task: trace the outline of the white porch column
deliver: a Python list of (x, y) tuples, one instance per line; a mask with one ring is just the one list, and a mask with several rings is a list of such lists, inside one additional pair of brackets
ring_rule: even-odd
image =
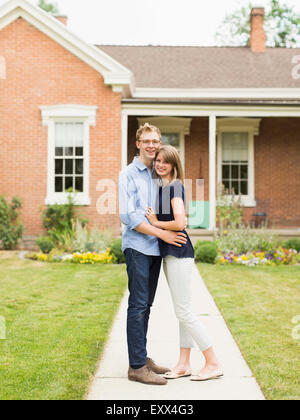
[(216, 115), (210, 115), (209, 118), (209, 201), (210, 217), (210, 221), (209, 230), (214, 231), (216, 227)]
[(121, 124), (121, 168), (122, 170), (126, 168), (128, 164), (128, 116), (126, 111), (122, 111)]

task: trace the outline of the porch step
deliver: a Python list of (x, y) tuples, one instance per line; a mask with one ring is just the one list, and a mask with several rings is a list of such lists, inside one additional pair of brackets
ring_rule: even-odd
[(213, 232), (206, 229), (188, 229), (186, 230), (190, 238), (193, 245), (199, 240), (208, 240), (213, 241), (214, 239), (214, 234)]
[(39, 249), (35, 242), (38, 236), (26, 235), (25, 234), (19, 242), (17, 248), (19, 250), (24, 250), (39, 251)]
[(299, 238), (300, 238), (300, 228), (296, 228), (292, 229), (274, 229), (273, 232), (280, 237), (280, 239)]

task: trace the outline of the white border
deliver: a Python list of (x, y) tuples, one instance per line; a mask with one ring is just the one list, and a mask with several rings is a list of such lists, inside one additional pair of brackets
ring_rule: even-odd
[(189, 99), (283, 99), (300, 99), (300, 88), (201, 88), (199, 89), (195, 88), (189, 89), (173, 88), (175, 89), (167, 88), (139, 88), (141, 87), (135, 89), (133, 97), (136, 98), (158, 98), (180, 99), (184, 98)]
[(254, 157), (254, 136), (259, 134), (259, 128), (261, 119), (233, 118), (226, 118), (222, 119), (217, 119), (217, 185), (220, 185), (222, 178), (222, 134), (225, 132), (248, 132), (248, 167), (249, 171), (248, 176), (248, 189), (249, 195), (241, 195), (241, 202), (244, 207), (256, 207), (255, 194), (255, 177), (254, 170), (255, 166)]
[(72, 105), (55, 105), (53, 106), (40, 106), (42, 116), (43, 126), (48, 126), (48, 155), (47, 178), (47, 196), (45, 200), (45, 205), (60, 204), (66, 204), (68, 193), (55, 193), (54, 188), (54, 172), (55, 150), (55, 122), (82, 122), (84, 125), (84, 184), (82, 193), (76, 193), (72, 194), (74, 201), (76, 205), (90, 205), (91, 201), (89, 193), (90, 161), (90, 126), (96, 126), (96, 114), (98, 107), (96, 106)]
[(145, 103), (141, 104), (131, 103), (122, 103), (122, 110), (126, 115), (143, 116), (149, 115), (156, 116), (177, 116), (198, 117), (203, 116), (207, 117), (211, 116), (222, 117), (290, 117), (300, 117), (300, 105), (290, 106), (277, 106), (265, 105), (261, 106), (229, 105), (213, 105), (191, 104), (149, 104)]

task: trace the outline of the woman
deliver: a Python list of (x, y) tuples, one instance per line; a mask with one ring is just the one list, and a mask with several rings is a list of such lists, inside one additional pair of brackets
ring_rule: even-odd
[(152, 208), (148, 208), (146, 215), (150, 223), (157, 228), (176, 231), (181, 231), (187, 235), (188, 243), (181, 248), (159, 241), (164, 270), (171, 293), (176, 315), (179, 321), (180, 333), (180, 357), (176, 366), (163, 376), (168, 379), (175, 379), (186, 376), (191, 376), (190, 354), (195, 341), (203, 353), (206, 362), (204, 368), (196, 375), (190, 378), (195, 381), (201, 381), (222, 377), (223, 373), (212, 347), (211, 342), (204, 328), (197, 317), (191, 310), (191, 280), (194, 261), (194, 251), (191, 241), (184, 229), (186, 224), (185, 203), (183, 180), (183, 172), (179, 154), (173, 146), (167, 145), (160, 148), (156, 155), (155, 162), (155, 170), (160, 182), (157, 210), (157, 216)]

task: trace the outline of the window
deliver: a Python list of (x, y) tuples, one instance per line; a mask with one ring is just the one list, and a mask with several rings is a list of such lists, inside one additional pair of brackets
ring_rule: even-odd
[(249, 157), (248, 150), (249, 146), (248, 133), (229, 133), (222, 133), (222, 183), (227, 191), (231, 194), (232, 193), (240, 195), (248, 195), (249, 188), (248, 185), (248, 167), (249, 163), (248, 159)]
[(242, 204), (246, 207), (256, 207), (255, 199), (254, 166), (254, 136), (259, 134), (259, 127), (261, 119), (251, 118), (221, 118), (217, 120), (217, 183), (219, 188), (223, 184), (229, 195), (233, 194), (241, 196)]
[(74, 190), (73, 196), (75, 203), (79, 205), (90, 205), (91, 201), (89, 197), (89, 149), (90, 137), (89, 139), (90, 126), (96, 126), (96, 106), (70, 105), (58, 105), (56, 106), (44, 106), (40, 107), (43, 121), (43, 125), (48, 126), (48, 167), (47, 196), (44, 204), (63, 204), (67, 203), (67, 191), (70, 187)]
[(83, 186), (84, 168), (84, 123), (55, 123), (55, 164), (54, 193), (65, 192), (70, 188), (74, 188), (72, 189), (82, 193), (84, 190)]
[(190, 135), (190, 129), (192, 118), (176, 117), (143, 117), (138, 119), (139, 126), (145, 124), (146, 122), (159, 128), (162, 134), (162, 144), (169, 144), (175, 147), (178, 151), (180, 155), (183, 166), (184, 169), (185, 165), (185, 135)]
[(170, 145), (174, 146), (180, 153), (180, 133), (162, 133), (162, 143), (165, 145)]

